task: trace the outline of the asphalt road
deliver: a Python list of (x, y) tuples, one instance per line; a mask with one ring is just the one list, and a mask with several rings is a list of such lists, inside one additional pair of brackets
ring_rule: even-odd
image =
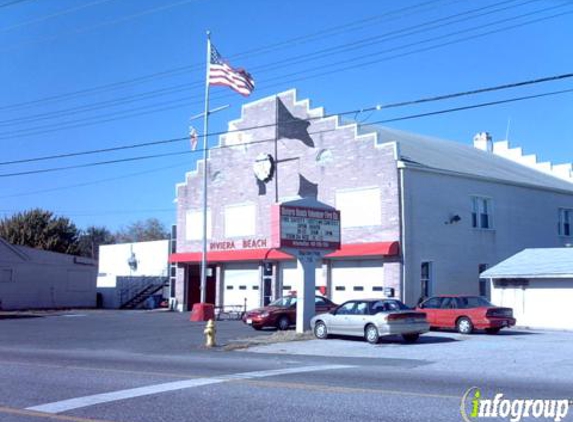
[[(504, 359), (503, 350), (488, 353), (482, 362), (468, 361), (467, 373), (431, 369), (436, 359), (411, 358), (406, 347), (402, 353), (386, 358), (382, 347), (377, 357), (316, 356), (269, 353), (228, 352), (221, 349), (205, 350), (201, 345), (203, 324), (189, 323), (186, 314), (105, 311), (22, 319), (0, 319), (0, 422), (45, 421), (183, 422), (198, 421), (447, 421), (461, 421), (460, 406), (462, 396), (471, 386), (479, 386), (485, 396), (500, 392), (511, 398), (573, 398), (573, 382), (507, 376), (502, 379), (485, 376), (480, 368), (490, 359)], [(237, 321), (218, 324), (219, 343), (223, 344), (255, 333)], [(442, 343), (446, 355), (448, 343)], [(486, 420), (510, 420), (490, 418)]]

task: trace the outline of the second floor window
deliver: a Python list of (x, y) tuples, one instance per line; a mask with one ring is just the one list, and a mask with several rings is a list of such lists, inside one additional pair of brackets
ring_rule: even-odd
[(474, 196), (472, 199), (472, 227), (482, 229), (493, 229), (492, 203), (491, 198), (480, 197)]
[(559, 235), (564, 236), (572, 236), (571, 229), (571, 225), (573, 217), (573, 209), (559, 209)]

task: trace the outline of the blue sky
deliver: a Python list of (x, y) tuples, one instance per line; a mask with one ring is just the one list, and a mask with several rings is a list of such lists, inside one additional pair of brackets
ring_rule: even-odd
[[(249, 0), (241, 3), (229, 0), (25, 0), (18, 2), (0, 0), (0, 122), (1, 162), (176, 138), (187, 137), (190, 116), (202, 113), (206, 34), (208, 28), (218, 51), (234, 65), (251, 71), (258, 87), (248, 100), (224, 87), (211, 87), (211, 108), (229, 104), (230, 108), (212, 117), (209, 131), (225, 130), (227, 121), (239, 117), (241, 104), (296, 87), (299, 98), (310, 98), (312, 106), (324, 106), (328, 114), (573, 72), (573, 56), (569, 51), (573, 36), (573, 1), (517, 0), (490, 1), (413, 0), (403, 1)], [(39, 206), (70, 218), (80, 227), (100, 224), (114, 230), (140, 219), (156, 217), (169, 226), (175, 220), (175, 184), (183, 180), (185, 172), (194, 168), (199, 153), (45, 173), (9, 177), (5, 174), (141, 156), (189, 151), (188, 140), (158, 146), (47, 161), (0, 165), (0, 217)], [(508, 125), (510, 142), (545, 161), (560, 163), (573, 161), (573, 92), (549, 97), (391, 123), (387, 126), (470, 144), (475, 132), (489, 131), (497, 141), (505, 138)], [(559, 81), (356, 116), (368, 123), (415, 114), (573, 88), (573, 77)], [(201, 130), (201, 119), (194, 123)]]

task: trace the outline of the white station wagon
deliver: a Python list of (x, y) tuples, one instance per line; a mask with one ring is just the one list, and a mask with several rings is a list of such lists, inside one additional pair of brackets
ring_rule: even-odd
[(363, 300), (352, 300), (344, 303), (329, 313), (317, 315), (311, 319), (311, 327), (316, 337), (320, 339), (326, 339), (330, 334), (363, 337), (371, 344), (376, 344), (382, 335), (401, 335), (406, 343), (417, 342), (419, 335), (429, 331), (429, 326), (424, 313), (414, 311), (398, 300), (392, 299), (365, 299)]

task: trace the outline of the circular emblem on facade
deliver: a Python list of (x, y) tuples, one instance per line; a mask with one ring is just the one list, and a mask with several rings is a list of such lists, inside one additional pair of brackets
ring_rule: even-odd
[(253, 165), (253, 170), (256, 178), (262, 182), (268, 182), (272, 178), (274, 171), (274, 161), (273, 157), (269, 154), (262, 153), (257, 156), (254, 164)]

